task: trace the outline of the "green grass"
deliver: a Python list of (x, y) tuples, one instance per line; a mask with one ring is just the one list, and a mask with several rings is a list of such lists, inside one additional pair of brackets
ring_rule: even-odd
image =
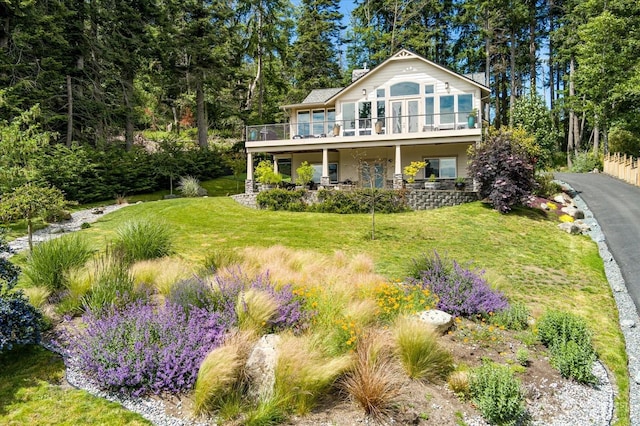
[[(245, 177), (244, 175), (237, 179), (233, 176), (225, 176), (210, 180), (200, 182), (200, 186), (206, 189), (209, 197), (227, 196), (244, 192), (244, 183)], [(134, 203), (140, 201), (146, 202), (153, 201), (162, 200), (164, 196), (170, 194), (169, 188), (168, 189), (146, 194), (131, 195), (126, 197), (129, 203)], [(175, 189), (178, 185), (179, 179), (175, 179), (174, 184), (174, 189), (173, 193), (180, 196), (180, 192)], [(170, 184), (167, 180), (167, 186)]]
[(613, 373), (619, 389), (616, 400), (618, 424), (627, 425), (629, 385), (626, 354), (615, 305), (595, 243), (585, 236), (571, 236), (558, 230), (554, 221), (547, 220), (543, 214), (522, 208), (508, 215), (502, 215), (480, 203), (434, 210), (387, 215), (376, 215), (376, 240), (371, 241), (371, 219), (369, 215), (347, 215), (261, 211), (244, 208), (225, 196), (189, 199), (175, 199), (130, 206), (105, 216), (90, 228), (82, 231), (98, 249), (115, 238), (116, 229), (123, 223), (134, 218), (161, 221), (170, 225), (175, 236), (174, 250), (187, 260), (199, 265), (215, 248), (267, 247), (278, 244), (324, 254), (332, 254), (339, 249), (349, 255), (365, 253), (373, 259), (377, 271), (391, 279), (406, 277), (413, 258), (434, 250), (463, 264), (470, 261), (486, 271), (488, 281), (507, 295), (511, 301), (524, 303), (536, 319), (547, 309), (566, 310), (584, 317), (594, 328), (594, 345), (600, 357)]
[(60, 357), (39, 347), (29, 349), (19, 350), (0, 356), (0, 424), (11, 425), (71, 425), (88, 424), (111, 425), (146, 425), (151, 424), (138, 415), (126, 410), (119, 405), (90, 395), (86, 392), (63, 386), (64, 366)]

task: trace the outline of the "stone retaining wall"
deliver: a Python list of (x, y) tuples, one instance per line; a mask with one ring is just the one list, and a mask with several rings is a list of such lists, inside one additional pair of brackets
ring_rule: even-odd
[(424, 210), (433, 209), (446, 206), (454, 206), (466, 203), (473, 202), (478, 200), (478, 196), (477, 192), (471, 191), (447, 190), (433, 190), (413, 189), (408, 193), (407, 198), (408, 204), (412, 210)]
[(257, 193), (246, 193), (242, 194), (237, 194), (231, 196), (235, 201), (242, 205), (250, 208), (257, 209)]
[[(413, 189), (408, 192), (407, 201), (410, 208), (414, 210), (425, 210), (448, 206), (454, 206), (479, 200), (476, 192), (472, 191), (446, 190), (435, 190)], [(257, 192), (250, 194), (239, 194), (231, 196), (235, 201), (249, 208), (257, 209)], [(314, 202), (313, 196), (317, 195), (315, 191), (310, 191), (310, 202)]]

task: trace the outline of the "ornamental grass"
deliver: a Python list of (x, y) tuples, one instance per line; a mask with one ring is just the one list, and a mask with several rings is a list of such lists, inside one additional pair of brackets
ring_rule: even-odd
[(390, 340), (388, 334), (379, 330), (369, 330), (360, 337), (353, 356), (353, 366), (340, 382), (340, 386), (347, 394), (350, 400), (356, 404), (367, 414), (380, 422), (391, 409), (400, 391), (403, 378), (393, 355), (393, 351), (389, 344)]
[(298, 414), (304, 414), (309, 412), (317, 402), (346, 370), (351, 366), (352, 360), (350, 356), (346, 355), (331, 357), (324, 355), (322, 349), (315, 346), (313, 337), (308, 335), (300, 336), (295, 336), (291, 334), (282, 335), (275, 371), (275, 377), (274, 398), (282, 402), (288, 412), (294, 412)]
[(397, 354), (408, 376), (415, 379), (433, 382), (446, 378), (453, 369), (453, 355), (439, 344), (438, 337), (428, 324), (415, 317), (399, 317), (395, 323), (393, 329)]

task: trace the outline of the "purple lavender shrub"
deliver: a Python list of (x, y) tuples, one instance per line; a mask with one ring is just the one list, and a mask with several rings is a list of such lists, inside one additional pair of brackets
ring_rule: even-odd
[(121, 309), (113, 308), (97, 316), (89, 312), (82, 317), (87, 327), (75, 332), (69, 339), (68, 350), (80, 369), (96, 381), (99, 386), (105, 389), (139, 395), (150, 392), (159, 393), (164, 391), (175, 392), (185, 391), (191, 388), (195, 382), (199, 366), (207, 353), (221, 343), (226, 331), (234, 325), (226, 322), (219, 313), (212, 313), (200, 308), (194, 308), (189, 317), (181, 306), (172, 303), (156, 308), (148, 302), (137, 301)]
[(483, 271), (467, 269), (459, 265), (456, 261), (452, 261), (451, 265), (445, 264), (435, 251), (433, 259), (430, 263), (431, 269), (423, 270), (421, 279), (423, 288), (430, 288), (432, 292), (439, 297), (437, 308), (456, 316), (472, 316), (478, 314), (486, 315), (490, 312), (497, 312), (508, 308), (508, 302), (502, 293), (492, 289), (483, 277)]
[(270, 279), (268, 274), (261, 274), (252, 279), (238, 270), (227, 276), (216, 275), (209, 281), (197, 277), (178, 284), (169, 296), (170, 300), (180, 304), (187, 309), (190, 304), (201, 307), (209, 311), (219, 312), (229, 321), (233, 315), (233, 321), (237, 321), (235, 309), (238, 298), (243, 290), (251, 288), (266, 292), (272, 296), (278, 304), (277, 314), (269, 322), (268, 332), (275, 332), (287, 329), (299, 331), (307, 327), (311, 314), (303, 310), (304, 301), (294, 295), (290, 285), (276, 289)]
[(148, 393), (171, 392), (175, 393), (190, 390), (195, 382), (200, 364), (208, 352), (221, 344), (226, 333), (237, 324), (236, 303), (241, 291), (247, 288), (255, 288), (270, 293), (278, 303), (278, 311), (269, 324), (270, 332), (286, 329), (301, 330), (306, 327), (310, 315), (302, 309), (303, 301), (295, 297), (289, 285), (276, 290), (266, 274), (251, 278), (236, 272), (229, 277), (216, 276), (210, 281), (197, 278), (180, 283), (170, 294), (164, 306), (156, 307), (150, 302), (139, 300), (120, 308), (114, 305), (95, 311), (90, 310), (82, 317), (86, 327), (65, 336), (69, 342), (68, 351), (80, 369), (90, 376), (102, 388), (131, 394), (136, 396)]

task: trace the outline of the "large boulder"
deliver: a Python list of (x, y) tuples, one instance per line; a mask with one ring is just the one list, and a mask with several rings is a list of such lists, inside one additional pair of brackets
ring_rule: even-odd
[(421, 312), (416, 314), (419, 319), (428, 324), (437, 332), (441, 334), (445, 333), (450, 329), (453, 324), (453, 317), (449, 314), (443, 311), (434, 309)]
[(277, 347), (280, 341), (280, 336), (274, 334), (270, 334), (261, 337), (252, 349), (249, 355), (245, 368), (245, 373), (249, 381), (249, 387), (248, 394), (252, 399), (265, 401), (273, 396), (275, 381), (275, 369), (277, 361)]

